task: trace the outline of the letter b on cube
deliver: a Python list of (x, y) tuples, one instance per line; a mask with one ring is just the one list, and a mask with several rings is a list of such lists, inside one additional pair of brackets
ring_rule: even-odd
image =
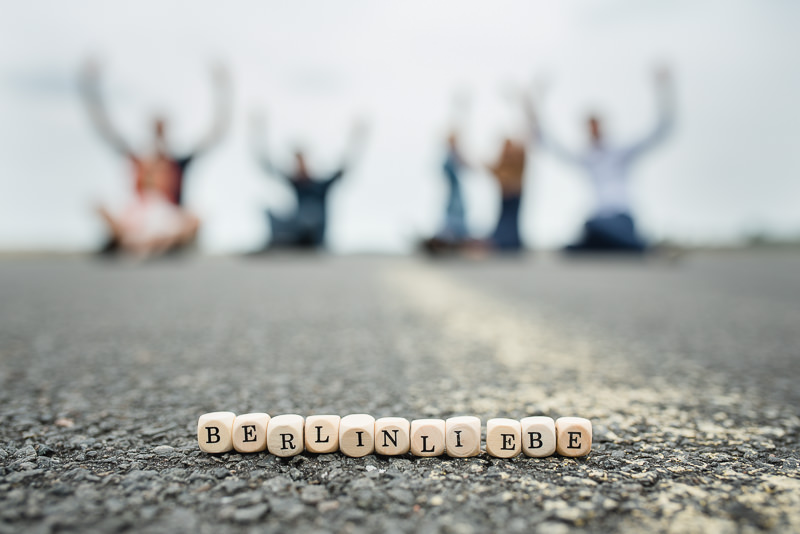
[(544, 416), (534, 416), (521, 419), (522, 441), (522, 451), (526, 456), (539, 458), (550, 456), (556, 452), (556, 440), (555, 423), (552, 418)]
[(198, 421), (197, 434), (199, 447), (203, 452), (212, 453), (220, 453), (227, 452), (233, 449), (232, 434), (233, 423), (236, 416), (233, 412), (213, 412), (201, 415)]

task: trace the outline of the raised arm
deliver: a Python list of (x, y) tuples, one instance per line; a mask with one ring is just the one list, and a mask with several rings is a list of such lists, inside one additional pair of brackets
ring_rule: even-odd
[(354, 122), (346, 148), (340, 166), (341, 173), (350, 168), (356, 160), (360, 158), (365, 144), (368, 130), (366, 122), (360, 119)]
[(452, 159), (455, 164), (460, 167), (468, 167), (472, 166), (462, 152), (461, 134), (466, 128), (467, 117), (471, 107), (471, 96), (466, 87), (461, 87), (458, 91), (454, 92), (451, 98), (451, 116), (449, 120), (450, 125), (446, 140), (449, 154), (448, 161)]
[[(521, 100), (525, 115), (528, 134), (527, 143), (533, 143), (549, 151), (559, 158), (568, 162), (576, 164), (582, 164), (583, 160), (579, 154), (575, 153), (568, 149), (548, 135), (544, 133), (533, 100), (533, 96), (526, 94), (522, 94)], [(530, 94), (535, 94), (537, 101), (541, 101), (549, 85), (544, 79), (537, 79)]]
[(266, 148), (265, 121), (264, 116), (257, 112), (253, 112), (251, 116), (251, 148), (260, 166), (269, 174), (277, 175), (285, 179), (289, 179), (289, 174), (283, 172), (275, 166)]
[(200, 141), (192, 152), (194, 156), (204, 153), (215, 145), (219, 143), (226, 131), (230, 122), (231, 94), (230, 81), (228, 73), (225, 67), (221, 64), (215, 64), (211, 70), (214, 93), (214, 103), (215, 109), (213, 122), (207, 134)]
[(445, 164), (445, 169), (449, 169), (454, 172), (461, 168), (468, 168), (473, 167), (464, 155), (461, 148), (461, 144), (459, 140), (459, 133), (455, 128), (450, 131), (447, 137), (447, 156)]
[(132, 156), (131, 148), (117, 131), (112, 126), (99, 90), (99, 82), (100, 72), (98, 64), (94, 61), (88, 61), (81, 72), (80, 81), (80, 91), (87, 108), (90, 117), (94, 125), (104, 139), (118, 151), (127, 156)]
[(668, 69), (661, 68), (656, 71), (654, 78), (656, 89), (656, 94), (658, 109), (658, 116), (656, 124), (652, 131), (642, 139), (629, 147), (628, 151), (630, 156), (635, 156), (651, 148), (663, 140), (669, 133), (672, 127), (674, 120), (674, 90), (671, 75)]
[(583, 164), (584, 160), (580, 155), (566, 148), (547, 134), (544, 133), (539, 123), (537, 121), (532, 127), (532, 137), (535, 139), (539, 146), (547, 150), (562, 160), (579, 165)]

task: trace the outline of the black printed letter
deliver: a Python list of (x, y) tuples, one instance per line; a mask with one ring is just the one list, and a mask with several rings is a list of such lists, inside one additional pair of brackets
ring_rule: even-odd
[(290, 433), (282, 433), (280, 434), (282, 442), (281, 449), (285, 450), (286, 449), (294, 450), (297, 447), (293, 443), (294, 436)]
[(324, 439), (325, 440), (321, 439), (321, 432), (322, 426), (315, 426), (315, 427), (317, 431), (317, 435), (316, 442), (319, 443), (328, 443), (330, 440), (330, 436), (328, 436)]
[(540, 432), (528, 432), (530, 440), (529, 448), (533, 449), (534, 448), (541, 448), (543, 445), (542, 439), (541, 441), (542, 436)]
[(501, 450), (514, 450), (514, 434), (501, 434), (502, 440), (502, 445)]
[(396, 429), (392, 430), (394, 437), (391, 437), (388, 430), (382, 430), (384, 438), (383, 443), (383, 447), (388, 447), (387, 439), (392, 442), (393, 446), (397, 447), (398, 443), (398, 436), (397, 438), (398, 430)]
[(424, 436), (421, 436), (423, 442), (423, 446), (421, 452), (427, 453), (428, 452), (434, 452), (435, 448), (436, 447), (432, 447), (432, 448), (428, 450), (427, 447), (427, 440), (428, 436), (422, 435)]
[(575, 449), (579, 449), (582, 447), (578, 441), (581, 436), (581, 432), (568, 432), (569, 438), (569, 442), (567, 448)]
[(253, 442), (257, 440), (255, 433), (256, 425), (243, 425), (242, 427), (244, 431), (244, 437), (243, 442)]
[(207, 443), (208, 444), (218, 443), (220, 441), (219, 428), (217, 427), (206, 427), (207, 433), (208, 434)]

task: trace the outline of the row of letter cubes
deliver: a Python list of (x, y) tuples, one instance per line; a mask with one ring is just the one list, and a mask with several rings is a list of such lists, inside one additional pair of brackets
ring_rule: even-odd
[[(481, 453), (481, 422), (478, 417), (465, 416), (442, 419), (425, 419), (409, 421), (403, 418), (389, 417), (376, 420), (368, 414), (357, 414), (341, 417), (334, 415), (313, 415), (305, 419), (299, 415), (281, 415), (271, 418), (267, 413), (253, 413), (236, 416), (233, 412), (215, 412), (202, 415), (199, 419), (197, 433), (200, 450), (210, 453), (221, 453), (233, 450), (244, 453), (267, 451), (282, 458), (297, 455), (305, 450), (314, 453), (331, 453), (338, 450), (349, 457), (360, 457), (373, 453), (384, 455), (401, 455), (410, 452), (416, 456), (428, 457), (446, 454), (452, 457), (471, 457)], [(545, 457), (556, 453), (570, 457), (586, 456), (591, 449), (592, 429), (590, 420), (574, 417), (562, 417), (555, 421), (549, 417), (537, 416), (517, 420), (502, 418), (492, 419), (487, 422), (486, 437), (486, 452), (493, 457), (510, 458), (522, 453), (531, 457)]]

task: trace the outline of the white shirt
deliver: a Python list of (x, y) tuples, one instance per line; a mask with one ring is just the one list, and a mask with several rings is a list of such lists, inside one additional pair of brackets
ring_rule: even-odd
[(557, 143), (543, 134), (540, 130), (536, 132), (539, 143), (560, 157), (583, 167), (591, 180), (595, 196), (594, 216), (606, 216), (620, 214), (630, 214), (631, 210), (628, 183), (631, 166), (638, 156), (662, 140), (669, 131), (672, 121), (668, 106), (662, 104), (659, 120), (654, 130), (643, 139), (626, 147), (611, 147), (603, 144), (592, 146), (582, 153), (576, 154), (564, 149)]

